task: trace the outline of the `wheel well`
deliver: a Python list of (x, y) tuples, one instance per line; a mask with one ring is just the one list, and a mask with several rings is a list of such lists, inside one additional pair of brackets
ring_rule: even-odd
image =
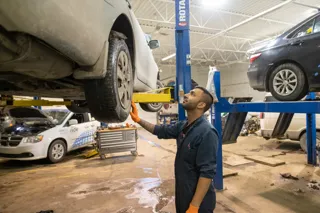
[(133, 67), (133, 71), (135, 70), (134, 67), (134, 61), (135, 57), (134, 50), (134, 37), (132, 27), (130, 22), (126, 15), (122, 14), (116, 19), (116, 20), (112, 28), (113, 31), (116, 31), (124, 34), (127, 38), (125, 41), (129, 49), (131, 57), (131, 59)]
[[(305, 129), (300, 133), (299, 137), (299, 141), (301, 137), (305, 132), (306, 134), (306, 129)], [(315, 129), (317, 130), (315, 131), (320, 133), (320, 129)]]
[(303, 72), (305, 76), (307, 85), (309, 84), (308, 79), (306, 75), (305, 71), (302, 65), (297, 62), (292, 60), (286, 59), (287, 60), (282, 60), (275, 63), (269, 68), (265, 81), (266, 89), (267, 92), (270, 92), (269, 85), (269, 79), (273, 70), (277, 68), (279, 66), (283, 64), (290, 63), (294, 64), (300, 68)]
[(49, 146), (47, 152), (48, 155), (49, 149), (52, 143), (58, 140), (59, 140), (63, 141), (66, 147), (66, 151), (68, 151), (68, 147), (67, 142), (64, 138), (57, 138), (53, 140), (52, 141)]

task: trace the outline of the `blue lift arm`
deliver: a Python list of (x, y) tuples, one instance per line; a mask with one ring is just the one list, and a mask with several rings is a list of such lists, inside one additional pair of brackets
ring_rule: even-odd
[[(216, 93), (218, 100), (214, 107), (215, 111), (215, 120), (214, 124), (220, 136), (219, 141), (217, 164), (217, 172), (215, 178), (215, 187), (219, 190), (223, 190), (223, 182), (222, 139), (222, 134), (221, 113), (226, 112), (230, 113), (243, 112), (272, 112), (295, 113), (302, 113), (306, 114), (307, 140), (307, 147), (308, 163), (313, 165), (317, 165), (316, 146), (316, 119), (315, 114), (320, 114), (320, 101), (310, 101), (288, 102), (266, 102), (246, 103), (242, 103), (230, 104), (226, 99), (221, 97), (220, 78), (220, 72), (215, 72), (214, 77), (214, 82), (216, 90)], [(315, 94), (311, 93), (308, 99), (315, 99)]]

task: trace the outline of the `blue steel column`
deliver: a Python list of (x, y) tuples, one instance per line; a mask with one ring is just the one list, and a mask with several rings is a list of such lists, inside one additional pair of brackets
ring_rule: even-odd
[[(316, 165), (317, 163), (316, 144), (316, 139), (317, 141), (316, 134), (316, 115), (314, 114), (310, 114), (308, 113), (306, 117), (306, 123), (307, 141), (307, 152), (308, 164), (311, 164)], [(310, 93), (308, 99), (314, 100), (315, 98), (315, 93)]]
[(191, 90), (191, 72), (190, 49), (190, 16), (189, 18), (190, 11), (189, 4), (189, 0), (175, 0), (176, 16), (176, 31), (175, 35), (176, 47), (176, 92), (175, 96), (176, 96), (179, 102), (179, 106), (178, 110), (179, 116), (179, 120), (186, 120), (185, 111), (182, 106), (182, 101), (180, 97), (187, 93)]
[[(215, 120), (214, 125), (218, 132), (219, 140), (217, 158), (217, 164), (216, 173), (214, 181), (215, 187), (218, 190), (223, 190), (223, 165), (222, 146), (222, 127), (221, 114), (222, 110), (220, 106), (216, 103), (214, 108), (215, 112)], [(214, 82), (216, 93), (217, 99), (220, 100), (221, 98), (221, 89), (220, 76), (220, 72), (215, 72), (214, 75)]]

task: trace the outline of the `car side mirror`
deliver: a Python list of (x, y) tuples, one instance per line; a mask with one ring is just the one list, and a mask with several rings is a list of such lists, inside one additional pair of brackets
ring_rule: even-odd
[(158, 40), (151, 40), (149, 43), (150, 50), (151, 49), (155, 49), (160, 47), (160, 41)]
[(70, 119), (72, 120), (69, 120), (68, 125), (69, 123), (69, 127), (70, 126), (78, 124), (78, 120), (74, 119)]

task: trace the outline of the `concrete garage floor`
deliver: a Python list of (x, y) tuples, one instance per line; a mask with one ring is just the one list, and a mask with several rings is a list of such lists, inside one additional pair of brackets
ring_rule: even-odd
[[(80, 212), (93, 213), (134, 213), (169, 212), (174, 213), (174, 181), (173, 164), (176, 146), (174, 140), (160, 140), (144, 131), (140, 130), (139, 149), (139, 156), (134, 157), (126, 153), (116, 154), (108, 156), (106, 160), (100, 160), (98, 156), (90, 159), (85, 159), (80, 155), (88, 149), (72, 152), (63, 163), (52, 165), (48, 164), (43, 161), (28, 162), (0, 161), (0, 213), (15, 212), (32, 213), (51, 209), (58, 213)], [(310, 180), (316, 180), (320, 182), (320, 169), (306, 165), (306, 156), (299, 149), (299, 145), (294, 142), (287, 142), (279, 143), (275, 141), (269, 141), (256, 137), (241, 137), (237, 144), (224, 145), (224, 161), (241, 160), (247, 155), (272, 156), (277, 159), (285, 160), (286, 164), (278, 167), (272, 167), (253, 162), (238, 166), (225, 166), (239, 172), (238, 176), (225, 178), (225, 191), (217, 193), (217, 208), (215, 212), (222, 213), (262, 213), (266, 212), (287, 213), (292, 212), (305, 213), (320, 212), (320, 191), (307, 187)], [(299, 180), (283, 179), (279, 173), (290, 173), (294, 176), (298, 176)]]

